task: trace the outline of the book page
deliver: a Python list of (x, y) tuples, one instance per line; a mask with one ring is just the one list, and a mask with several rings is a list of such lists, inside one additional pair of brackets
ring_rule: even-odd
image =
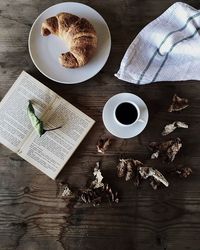
[(18, 152), (25, 141), (30, 134), (33, 130), (29, 119), (27, 113), (28, 101), (30, 100), (33, 102), (36, 113), (38, 117), (41, 117), (55, 99), (57, 95), (52, 91), (35, 79), (25, 72), (23, 71), (3, 99), (0, 104), (0, 142), (15, 152)]
[(21, 149), (20, 155), (26, 160), (35, 166), (46, 174), (54, 180), (58, 174), (67, 161), (71, 156), (80, 143), (88, 132), (94, 123), (94, 120), (93, 120), (61, 97), (57, 96), (56, 101), (52, 104), (51, 108), (45, 117), (43, 117), (44, 125), (46, 129), (62, 126), (58, 129), (53, 131), (48, 131), (40, 137), (33, 131), (29, 138), (26, 142)]

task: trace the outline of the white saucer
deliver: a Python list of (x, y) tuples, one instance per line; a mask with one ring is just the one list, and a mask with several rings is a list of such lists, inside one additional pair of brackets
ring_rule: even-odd
[[(142, 99), (135, 95), (131, 93), (122, 93), (115, 95), (108, 100), (105, 105), (103, 109), (103, 121), (106, 128), (110, 133), (117, 137), (122, 138), (131, 138), (136, 136), (142, 132), (146, 126), (147, 124), (149, 115), (148, 114), (148, 110), (146, 105)], [(120, 123), (116, 120), (115, 113), (116, 107), (123, 102), (129, 102), (135, 104), (139, 110), (140, 114), (137, 120), (133, 123), (129, 125), (124, 125)]]
[[(33, 62), (40, 72), (44, 74), (47, 77), (57, 82), (68, 84), (79, 83), (88, 80), (99, 72), (107, 61), (110, 52), (111, 46), (111, 38), (109, 29), (105, 21), (101, 15), (95, 10), (88, 6), (80, 3), (70, 2), (65, 2), (63, 3), (57, 4), (47, 9), (41, 14), (38, 17), (33, 24), (29, 34), (28, 46), (30, 55)], [(59, 55), (64, 52), (67, 52), (68, 50), (65, 44), (61, 39), (54, 35), (50, 35), (44, 38), (41, 34), (41, 26), (44, 21), (48, 18), (57, 14), (61, 12), (66, 12), (74, 14), (80, 17), (84, 17), (90, 21), (94, 27), (97, 33), (98, 41), (98, 45), (96, 53), (86, 65), (82, 67), (74, 69), (68, 69), (61, 66), (58, 60)]]

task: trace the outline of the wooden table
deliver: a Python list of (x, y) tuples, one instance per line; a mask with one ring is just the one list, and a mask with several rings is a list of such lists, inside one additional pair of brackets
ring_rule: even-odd
[[(114, 77), (114, 73), (118, 70), (120, 62), (128, 46), (139, 31), (148, 23), (158, 16), (175, 1), (171, 0), (108, 0), (78, 1), (89, 5), (97, 10), (106, 20), (110, 28), (112, 39), (112, 48), (110, 56), (104, 68), (94, 77), (83, 84), (73, 85), (62, 85), (45, 78), (34, 66), (29, 56), (27, 45), (28, 34), (34, 20), (45, 8), (62, 1), (52, 0), (35, 1), (27, 0), (0, 0), (0, 98), (1, 100), (23, 69), (29, 73), (96, 120), (96, 124), (67, 164), (59, 178), (58, 182), (53, 181), (2, 145), (0, 147), (0, 250), (100, 250), (190, 250), (200, 250), (200, 146), (199, 123), (200, 113), (200, 83), (196, 82), (159, 83), (145, 86), (138, 86), (121, 81)], [(180, 179), (173, 176), (169, 177), (170, 186), (156, 191), (152, 190), (146, 183), (139, 190), (130, 182), (126, 182), (116, 177), (116, 166), (120, 155), (134, 158), (163, 169), (163, 164), (159, 161), (152, 162), (149, 158), (150, 153), (147, 148), (148, 142), (161, 140), (161, 132), (164, 125), (177, 119), (182, 120), (190, 124), (190, 129), (174, 132), (173, 137), (180, 136), (183, 141), (183, 147), (175, 161), (176, 165), (183, 163), (193, 169), (193, 175), (187, 179)], [(144, 132), (135, 138), (127, 140), (115, 138), (111, 147), (103, 157), (97, 153), (95, 145), (99, 137), (109, 135), (102, 122), (102, 110), (105, 103), (112, 95), (122, 92), (130, 92), (140, 96), (147, 103), (150, 113), (150, 119), (147, 127)], [(75, 188), (84, 187), (91, 176), (96, 161), (101, 161), (102, 170), (106, 178), (115, 189), (119, 191), (120, 203), (115, 205), (105, 204), (95, 207), (88, 204), (75, 203), (64, 201), (61, 197), (58, 183), (61, 179), (66, 181)], [(189, 99), (191, 104), (189, 108), (178, 114), (166, 112), (174, 93)], [(187, 2), (200, 10), (200, 1), (192, 0)]]

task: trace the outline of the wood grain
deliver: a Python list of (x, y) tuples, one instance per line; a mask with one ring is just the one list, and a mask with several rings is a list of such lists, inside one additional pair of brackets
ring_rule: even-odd
[[(103, 173), (112, 186), (119, 191), (120, 203), (115, 205), (103, 204), (99, 208), (63, 200), (60, 195), (60, 186), (9, 150), (0, 144), (0, 250), (103, 250), (200, 250), (200, 173), (199, 169), (200, 157), (200, 137), (199, 133), (200, 117), (200, 83), (194, 81), (170, 83), (160, 83), (144, 86), (137, 86), (120, 81), (113, 74), (118, 70), (120, 62), (127, 48), (132, 40), (143, 27), (159, 15), (175, 1), (169, 0), (162, 1), (158, 0), (124, 0), (80, 1), (96, 9), (105, 19), (109, 25), (112, 37), (112, 48), (110, 56), (104, 68), (93, 78), (82, 84), (68, 86), (55, 83), (43, 76), (34, 66), (29, 56), (27, 42), (30, 27), (37, 16), (48, 7), (62, 1), (34, 0), (0, 0), (0, 100), (4, 96), (22, 70), (25, 70), (96, 120), (95, 125), (68, 163), (60, 175), (58, 181), (66, 181), (75, 188), (84, 187), (92, 173), (92, 169), (96, 161), (101, 161)], [(174, 163), (179, 164), (183, 163), (193, 168), (193, 174), (190, 179), (181, 180), (173, 176), (169, 177), (170, 187), (154, 191), (147, 185), (143, 185), (141, 189), (136, 189), (130, 181), (126, 183), (116, 177), (116, 165), (120, 156), (130, 156), (150, 164), (147, 146), (149, 142), (163, 139), (160, 134), (165, 124), (178, 119), (190, 124), (189, 130), (176, 130), (172, 137), (181, 136), (184, 146)], [(150, 119), (147, 127), (142, 134), (132, 139), (126, 140), (114, 138), (112, 146), (104, 156), (97, 154), (95, 144), (100, 136), (109, 134), (104, 127), (102, 121), (102, 110), (105, 103), (112, 95), (121, 92), (129, 92), (137, 94), (146, 102), (150, 112)], [(168, 114), (166, 111), (174, 93), (188, 98), (191, 104), (189, 108), (178, 114)], [(200, 10), (200, 3), (196, 0), (186, 1)], [(169, 167), (156, 160), (154, 165), (161, 169)]]

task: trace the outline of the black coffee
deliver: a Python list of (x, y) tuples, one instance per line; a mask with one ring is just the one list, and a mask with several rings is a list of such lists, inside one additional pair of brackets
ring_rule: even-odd
[(117, 120), (121, 123), (125, 125), (129, 125), (136, 121), (136, 120), (138, 116), (138, 112), (136, 108), (133, 104), (126, 102), (122, 103), (116, 108), (116, 113), (115, 113)]

